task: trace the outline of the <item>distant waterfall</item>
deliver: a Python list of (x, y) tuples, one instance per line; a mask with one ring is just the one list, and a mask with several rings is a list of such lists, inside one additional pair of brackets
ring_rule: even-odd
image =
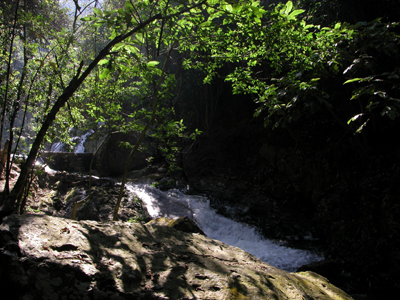
[(80, 139), (79, 143), (77, 144), (75, 149), (74, 152), (77, 153), (83, 153), (85, 152), (84, 143), (86, 141), (87, 137), (94, 133), (93, 129), (92, 131), (91, 129), (90, 131), (81, 136)]
[[(75, 147), (74, 152), (75, 153), (83, 153), (85, 152), (84, 143), (86, 141), (87, 137), (94, 133), (94, 132), (92, 129), (81, 136), (73, 137), (72, 140), (78, 140), (78, 142)], [(65, 144), (61, 142), (57, 142), (51, 145), (50, 152), (63, 152), (63, 148)]]

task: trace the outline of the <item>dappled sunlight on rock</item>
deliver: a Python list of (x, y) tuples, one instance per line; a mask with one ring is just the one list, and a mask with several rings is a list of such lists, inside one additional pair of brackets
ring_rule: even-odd
[(157, 299), (337, 299), (352, 299), (340, 290), (334, 287), (322, 276), (305, 273), (298, 274), (286, 272), (271, 266), (242, 250), (211, 239), (201, 234), (184, 232), (164, 225), (115, 222), (75, 221), (56, 217), (32, 215), (27, 214), (23, 216), (8, 216), (0, 227), (1, 249), (0, 257), (4, 272), (0, 273), (2, 282), (16, 288), (15, 299), (42, 299), (59, 297), (66, 294), (68, 299)]

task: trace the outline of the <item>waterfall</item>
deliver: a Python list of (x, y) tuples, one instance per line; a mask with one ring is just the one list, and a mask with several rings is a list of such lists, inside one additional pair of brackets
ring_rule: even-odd
[(84, 143), (86, 141), (87, 137), (94, 133), (94, 130), (90, 130), (90, 131), (86, 133), (80, 137), (79, 138), (79, 143), (77, 144), (74, 152), (77, 153), (83, 153), (85, 152)]
[(323, 257), (310, 251), (290, 248), (282, 245), (274, 241), (263, 238), (254, 227), (247, 224), (234, 221), (219, 214), (210, 205), (210, 201), (207, 197), (199, 196), (187, 195), (175, 188), (165, 192), (147, 184), (140, 184), (128, 183), (126, 188), (141, 198), (152, 218), (163, 217), (175, 218), (186, 216), (194, 220), (207, 236), (225, 243), (229, 245), (238, 247), (259, 258), (263, 261), (271, 265), (284, 270), (292, 272), (301, 266), (308, 263), (321, 260)]
[[(85, 152), (84, 143), (86, 141), (87, 137), (94, 133), (94, 129), (93, 131), (92, 129), (90, 130), (81, 136), (77, 136), (72, 138), (72, 140), (78, 140), (78, 142), (75, 147), (74, 153), (83, 153)], [(51, 146), (50, 151), (53, 152), (63, 152), (64, 143), (60, 142), (57, 142), (52, 145)]]
[(60, 142), (55, 142), (57, 143), (52, 144), (50, 150), (50, 152), (62, 152), (62, 148), (64, 147), (64, 143)]

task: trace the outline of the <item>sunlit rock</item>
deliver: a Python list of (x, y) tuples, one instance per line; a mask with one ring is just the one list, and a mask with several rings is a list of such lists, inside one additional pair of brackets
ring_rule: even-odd
[(323, 277), (311, 272), (289, 273), (266, 264), (248, 253), (239, 249), (209, 238), (203, 235), (178, 231), (171, 227), (152, 224), (143, 225), (137, 223), (78, 221), (48, 216), (27, 214), (22, 216), (8, 216), (0, 227), (0, 259), (1, 265), (0, 282), (13, 293), (13, 299), (323, 299), (347, 300), (352, 298), (332, 285)]

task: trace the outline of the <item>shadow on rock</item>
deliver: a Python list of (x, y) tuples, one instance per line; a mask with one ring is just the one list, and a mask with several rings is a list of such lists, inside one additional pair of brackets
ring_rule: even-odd
[(166, 225), (116, 222), (76, 221), (51, 216), (26, 214), (22, 216), (9, 215), (0, 227), (1, 242), (0, 247), (0, 282), (13, 292), (13, 299), (167, 299), (317, 299), (339, 299), (346, 300), (351, 298), (328, 282), (324, 277), (306, 272), (296, 274), (283, 271), (264, 263), (250, 254), (239, 249), (208, 238), (202, 234), (180, 231)]

